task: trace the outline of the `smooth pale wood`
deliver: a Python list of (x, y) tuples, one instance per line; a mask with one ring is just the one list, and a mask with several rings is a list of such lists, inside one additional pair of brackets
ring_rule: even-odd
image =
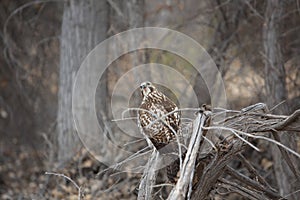
[(196, 119), (194, 120), (193, 127), (193, 131), (187, 153), (183, 163), (183, 166), (180, 172), (180, 177), (175, 187), (171, 192), (168, 198), (169, 200), (176, 199), (180, 200), (181, 199), (185, 199), (186, 197), (191, 195), (191, 186), (193, 178), (194, 173), (194, 169), (197, 155), (200, 145), (200, 142), (202, 138), (203, 130), (202, 128), (205, 123), (207, 116), (202, 112), (198, 112)]

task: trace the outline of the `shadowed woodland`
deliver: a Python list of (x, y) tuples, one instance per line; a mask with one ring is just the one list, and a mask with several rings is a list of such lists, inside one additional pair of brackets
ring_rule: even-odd
[[(147, 1), (141, 0), (110, 0), (22, 1), (0, 0), (0, 7), (0, 119), (0, 199), (195, 199), (235, 200), (250, 199), (281, 199), (300, 200), (300, 38), (300, 0), (281, 1), (277, 0), (202, 0)], [(155, 27), (168, 28), (185, 34), (203, 46), (214, 62), (224, 83), (227, 102), (223, 107), (213, 106), (212, 95), (219, 96), (218, 92), (211, 94), (205, 80), (189, 61), (171, 52), (157, 49), (146, 48), (129, 52), (117, 58), (108, 66), (97, 64), (104, 73), (100, 78), (94, 95), (97, 119), (102, 131), (97, 138), (90, 137), (94, 148), (88, 148), (82, 137), (89, 137), (88, 132), (80, 135), (75, 124), (76, 120), (85, 120), (85, 116), (75, 120), (72, 110), (72, 96), (77, 73), (86, 56), (102, 41), (124, 31), (141, 27)], [(178, 104), (182, 114), (181, 125), (183, 141), (177, 142), (183, 148), (176, 155), (180, 166), (175, 183), (167, 180), (167, 166), (162, 167), (163, 156), (145, 141), (138, 129), (131, 130), (132, 135), (127, 135), (118, 123), (137, 123), (136, 111), (142, 100), (137, 84), (149, 79), (155, 84), (157, 79), (164, 79), (177, 90), (156, 83), (157, 88)], [(143, 71), (134, 71), (135, 67), (150, 63), (159, 63), (179, 72), (189, 82), (185, 84), (179, 81), (179, 76), (167, 75), (147, 65)], [(109, 46), (105, 55), (113, 59), (118, 55), (115, 47)], [(138, 38), (131, 38), (121, 48), (130, 48)], [(115, 117), (115, 110), (127, 116)], [(121, 91), (128, 96), (118, 96), (117, 91)], [(120, 150), (129, 152), (126, 157)], [(82, 103), (89, 100), (83, 96)]]

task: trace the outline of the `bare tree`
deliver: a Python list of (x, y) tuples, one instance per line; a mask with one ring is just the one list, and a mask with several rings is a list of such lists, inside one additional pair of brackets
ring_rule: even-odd
[(281, 49), (279, 41), (279, 21), (282, 14), (282, 9), (283, 3), (277, 0), (268, 0), (267, 4), (265, 16), (265, 22), (263, 30), (263, 41), (265, 53), (265, 68), (266, 94), (268, 99), (269, 106), (274, 106), (282, 101), (286, 99), (286, 93), (285, 72)]
[[(267, 2), (265, 14), (265, 23), (263, 27), (263, 42), (265, 54), (265, 87), (268, 106), (273, 107), (287, 99), (286, 82), (286, 75), (279, 37), (280, 29), (280, 21), (282, 17), (285, 4), (285, 2), (278, 0), (268, 0)], [(272, 154), (274, 162), (274, 169), (280, 194), (285, 195), (292, 193), (299, 187), (299, 180), (295, 179), (298, 172), (295, 165), (297, 160), (293, 161), (291, 157), (283, 150), (274, 146), (273, 149)], [(279, 135), (274, 130), (273, 135), (277, 141), (290, 146), (292, 149), (296, 149), (296, 135), (292, 134), (285, 134)], [(283, 113), (288, 111), (284, 103), (278, 107), (277, 113)], [(300, 199), (300, 194), (291, 195), (291, 199)], [(287, 162), (283, 162), (284, 159)]]
[(59, 83), (59, 99), (57, 123), (58, 123), (58, 156), (59, 160), (69, 159), (77, 148), (78, 150), (78, 139), (76, 138), (72, 113), (72, 91), (75, 79), (76, 73), (79, 68), (81, 63), (87, 54), (100, 42), (106, 38), (108, 19), (108, 11), (106, 1), (88, 0), (89, 1), (72, 0), (65, 3), (62, 26), (61, 43), (61, 58), (59, 76), (60, 74)]

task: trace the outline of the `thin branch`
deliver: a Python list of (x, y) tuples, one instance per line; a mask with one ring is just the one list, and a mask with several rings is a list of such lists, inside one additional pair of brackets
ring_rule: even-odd
[(121, 10), (113, 0), (107, 0), (107, 1), (112, 8), (116, 11), (117, 15), (118, 15), (124, 19), (125, 17)]
[(265, 180), (257, 171), (252, 165), (242, 154), (238, 154), (238, 156), (243, 165), (247, 168), (249, 172), (255, 176), (260, 183), (266, 186), (271, 190), (275, 192), (276, 190), (271, 187)]
[(113, 167), (113, 169), (117, 169), (123, 164), (133, 160), (134, 159), (139, 158), (137, 157), (143, 156), (149, 153), (150, 153), (150, 149), (149, 151), (145, 151), (149, 148), (148, 146), (138, 151), (131, 155), (127, 158), (122, 161), (117, 163), (113, 165), (109, 168), (103, 170), (97, 173), (96, 177), (98, 177), (104, 173), (112, 169)]
[(53, 175), (57, 176), (62, 177), (68, 180), (77, 188), (78, 192), (78, 200), (81, 200), (81, 194), (82, 196), (81, 188), (76, 182), (69, 177), (63, 174), (56, 173), (50, 172), (45, 172), (46, 175)]
[(266, 197), (261, 194), (258, 193), (258, 192), (243, 186), (234, 182), (229, 181), (223, 178), (222, 178), (218, 180), (222, 183), (217, 186), (219, 186), (224, 187), (229, 190), (236, 193), (240, 194), (242, 196), (248, 198), (246, 199), (257, 200), (262, 199), (266, 200)]
[(152, 190), (155, 183), (156, 177), (156, 170), (160, 163), (159, 155), (158, 151), (156, 151), (154, 150), (149, 159), (144, 171), (139, 187), (139, 190), (137, 199), (140, 200), (145, 200), (152, 199)]
[(252, 6), (248, 0), (245, 1), (246, 5), (251, 9), (249, 10), (252, 10), (256, 16), (258, 16), (263, 22), (265, 20), (263, 16)]
[(297, 110), (291, 115), (286, 118), (286, 119), (279, 123), (271, 127), (271, 129), (279, 130), (283, 130), (286, 127), (293, 122), (296, 122), (294, 121), (298, 120), (300, 124), (300, 109)]
[(206, 130), (215, 130), (213, 129), (225, 130), (229, 131), (239, 138), (241, 140), (247, 144), (255, 150), (259, 152), (260, 150), (254, 145), (250, 142), (248, 141), (244, 138), (239, 135), (240, 134), (244, 134), (244, 135), (248, 134), (241, 131), (236, 130), (232, 128), (222, 127), (212, 126), (210, 127), (205, 127)]
[[(237, 135), (240, 134), (245, 135), (252, 138), (261, 139), (268, 141), (277, 145), (283, 148), (293, 154), (299, 158), (300, 158), (300, 154), (286, 146), (277, 141), (263, 136), (255, 135), (241, 131), (230, 128), (218, 126), (212, 126), (210, 127), (205, 127), (206, 130), (225, 130), (229, 131), (233, 133), (237, 136), (243, 141), (245, 142), (245, 139)], [(256, 150), (259, 151), (259, 149), (252, 144), (250, 142), (246, 141), (247, 144)]]
[(247, 186), (253, 187), (255, 189), (264, 193), (269, 197), (272, 199), (278, 199), (283, 198), (275, 192), (264, 186), (253, 180), (242, 174), (238, 172), (234, 169), (232, 167), (226, 166), (226, 172), (230, 175), (238, 180), (242, 183), (247, 184)]
[[(290, 156), (286, 151), (284, 148), (280, 147), (279, 146), (280, 153), (281, 151), (282, 156), (287, 163), (289, 167), (295, 176), (298, 181), (300, 182), (300, 174), (298, 169), (294, 165)], [(281, 143), (281, 141), (280, 137), (276, 131), (272, 131), (272, 136), (273, 134), (274, 139), (280, 143)]]

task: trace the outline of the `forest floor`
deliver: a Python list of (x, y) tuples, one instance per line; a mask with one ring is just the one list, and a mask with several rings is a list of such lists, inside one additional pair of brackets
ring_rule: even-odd
[[(25, 148), (12, 151), (11, 148), (6, 148), (2, 143), (2, 157), (0, 157), (0, 199), (6, 200), (25, 199), (63, 199), (78, 200), (79, 189), (71, 182), (74, 181), (80, 189), (84, 200), (97, 199), (115, 200), (120, 199), (137, 199), (135, 192), (140, 180), (140, 175), (125, 173), (104, 173), (98, 176), (99, 171), (103, 171), (106, 167), (100, 164), (84, 150), (81, 151), (64, 165), (52, 164), (45, 160), (45, 153), (36, 151), (31, 148)], [(272, 167), (272, 162), (262, 163), (266, 167)], [(236, 196), (230, 195), (227, 199), (240, 199)], [(55, 173), (58, 175), (48, 174), (45, 172)], [(69, 177), (72, 181), (68, 179)]]
[[(134, 195), (134, 191), (139, 182), (139, 178), (135, 175), (131, 175), (127, 173), (119, 174), (115, 177), (104, 173), (103, 175), (97, 176), (97, 173), (106, 167), (99, 165), (89, 154), (84, 151), (79, 152), (73, 159), (67, 162), (64, 166), (52, 165), (56, 167), (46, 167), (47, 163), (44, 159), (44, 154), (29, 148), (20, 149), (12, 151), (12, 148), (5, 148), (5, 145), (1, 144), (1, 152), (3, 156), (0, 157), (0, 199), (4, 200), (21, 199), (78, 199), (79, 189), (67, 178), (71, 178), (80, 188), (82, 195), (86, 200), (93, 199), (136, 199), (136, 195)], [(46, 172), (50, 172), (60, 174), (56, 175), (46, 174)]]

